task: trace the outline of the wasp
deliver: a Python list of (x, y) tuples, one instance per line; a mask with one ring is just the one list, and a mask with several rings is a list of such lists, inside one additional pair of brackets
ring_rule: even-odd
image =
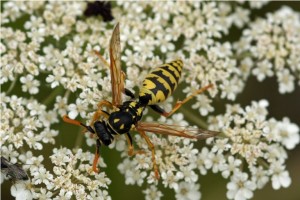
[(22, 180), (25, 181), (29, 179), (27, 174), (22, 167), (17, 164), (14, 164), (10, 162), (5, 158), (1, 156), (1, 172), (4, 174), (10, 179), (14, 181)]
[[(155, 149), (153, 144), (145, 132), (151, 132), (159, 134), (176, 136), (201, 140), (207, 138), (216, 136), (220, 132), (198, 129), (191, 129), (187, 128), (183, 129), (175, 126), (150, 122), (142, 122), (143, 111), (148, 106), (156, 112), (166, 117), (170, 116), (184, 104), (195, 96), (214, 86), (210, 84), (196, 91), (181, 101), (177, 101), (172, 110), (169, 113), (159, 106), (158, 103), (165, 101), (175, 90), (179, 82), (183, 66), (182, 60), (176, 60), (160, 66), (156, 68), (146, 76), (139, 90), (138, 96), (136, 99), (134, 93), (124, 87), (125, 74), (121, 69), (120, 32), (119, 23), (115, 27), (112, 34), (109, 47), (110, 64), (103, 58), (99, 52), (95, 51), (95, 53), (103, 63), (110, 68), (111, 76), (112, 102), (103, 100), (98, 103), (98, 109), (94, 114), (90, 125), (89, 126), (79, 121), (69, 118), (67, 115), (63, 116), (63, 120), (68, 123), (83, 127), (89, 131), (92, 135), (96, 136), (96, 151), (93, 163), (93, 171), (98, 173), (97, 165), (100, 154), (100, 146), (103, 145), (107, 146), (113, 142), (115, 135), (125, 135), (128, 145), (128, 155), (131, 156), (139, 152), (135, 152), (132, 141), (130, 131), (136, 131), (144, 138), (152, 153), (152, 160), (155, 177), (159, 180), (159, 172), (155, 158)], [(122, 93), (130, 97), (130, 100), (122, 102)]]

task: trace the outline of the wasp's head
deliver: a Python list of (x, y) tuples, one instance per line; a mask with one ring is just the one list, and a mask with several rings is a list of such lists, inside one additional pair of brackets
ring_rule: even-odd
[(125, 111), (118, 111), (111, 113), (108, 120), (109, 124), (113, 129), (115, 131), (119, 134), (121, 134), (128, 133), (132, 127), (133, 123), (134, 125), (134, 120), (132, 115), (129, 113)]

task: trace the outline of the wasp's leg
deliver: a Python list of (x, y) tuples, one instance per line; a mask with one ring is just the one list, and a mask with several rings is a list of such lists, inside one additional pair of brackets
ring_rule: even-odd
[(177, 101), (175, 105), (171, 111), (169, 112), (167, 112), (163, 109), (157, 105), (149, 105), (153, 110), (166, 117), (167, 117), (171, 115), (175, 112), (184, 104), (190, 100), (197, 95), (204, 92), (205, 91), (210, 88), (213, 87), (213, 84), (210, 84), (196, 91), (192, 94), (187, 97), (183, 100), (181, 101)]
[(130, 91), (131, 90), (125, 88), (124, 83), (125, 83), (126, 75), (122, 70), (121, 72), (121, 85), (122, 83), (121, 88), (122, 92), (127, 96), (131, 97), (131, 99), (134, 99), (135, 97), (134, 93)]
[(160, 177), (158, 168), (156, 163), (155, 154), (155, 148), (153, 144), (149, 138), (146, 134), (145, 131), (144, 131), (137, 129), (140, 134), (146, 141), (148, 145), (148, 146), (151, 150), (152, 154), (152, 159), (154, 172), (156, 179), (159, 179)]
[(100, 172), (99, 171), (97, 167), (98, 161), (100, 157), (100, 150), (101, 144), (99, 140), (96, 140), (96, 150), (93, 162), (93, 165), (92, 170), (96, 173)]
[(96, 51), (95, 49), (94, 52), (105, 65), (109, 68), (110, 68), (110, 65), (106, 60), (100, 53), (101, 52)]
[(131, 156), (135, 155), (136, 154), (141, 154), (146, 153), (142, 150), (136, 151), (134, 151), (134, 147), (132, 142), (132, 138), (130, 134), (131, 133), (126, 133), (126, 139), (128, 143), (129, 147), (128, 148), (128, 155)]
[(150, 109), (151, 108), (156, 112), (164, 116), (165, 116), (165, 113), (167, 113), (164, 109), (159, 106), (155, 104), (153, 105), (149, 105)]
[(125, 92), (124, 90), (125, 95), (131, 97), (131, 99), (134, 99), (135, 97), (136, 96), (132, 93), (134, 92), (132, 92), (128, 89), (125, 88)]
[(72, 119), (71, 119), (66, 115), (63, 116), (63, 121), (67, 123), (69, 123), (75, 125), (84, 127), (86, 129), (93, 134), (95, 133), (93, 129), (92, 130), (91, 126), (88, 126), (79, 121)]
[(104, 111), (102, 109), (104, 106), (110, 109), (114, 108), (113, 107), (113, 105), (109, 102), (105, 100), (101, 101), (97, 104), (98, 109), (97, 110), (94, 114), (91, 122), (90, 125), (94, 125), (92, 124), (100, 118), (100, 116), (106, 117), (104, 118), (108, 118), (108, 114)]
[(74, 120), (70, 118), (66, 115), (65, 115), (62, 117), (64, 122), (79, 126), (83, 126), (83, 125), (80, 121)]

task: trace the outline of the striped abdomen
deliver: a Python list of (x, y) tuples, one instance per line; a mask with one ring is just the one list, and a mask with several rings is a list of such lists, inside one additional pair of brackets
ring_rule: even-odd
[(180, 60), (176, 60), (169, 63), (163, 65), (154, 69), (151, 73), (147, 75), (140, 90), (139, 95), (139, 102), (143, 105), (152, 105), (161, 102), (165, 101), (173, 92), (176, 88), (178, 84), (179, 78), (180, 78), (183, 65), (183, 62)]

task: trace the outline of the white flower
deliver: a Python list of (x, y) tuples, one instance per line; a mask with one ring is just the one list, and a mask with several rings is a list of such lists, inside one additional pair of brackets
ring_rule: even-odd
[(26, 142), (29, 147), (35, 149), (35, 150), (39, 150), (43, 149), (43, 145), (38, 141), (41, 141), (42, 137), (41, 139), (41, 135), (35, 135), (32, 131), (28, 131), (24, 139), (25, 139)]
[(40, 188), (40, 189), (39, 193), (35, 192), (33, 194), (35, 199), (36, 198), (48, 200), (51, 200), (53, 195), (53, 194), (52, 192), (47, 190), (44, 188)]
[(82, 101), (83, 100), (77, 99), (76, 102), (76, 104), (71, 104), (68, 106), (68, 110), (70, 110), (68, 114), (69, 117), (73, 119), (77, 117), (79, 113), (82, 118), (86, 117), (87, 105), (87, 104)]
[(185, 166), (187, 167), (180, 167), (180, 170), (182, 173), (183, 178), (186, 183), (193, 183), (197, 182), (198, 178), (198, 175), (193, 171), (193, 167), (189, 166)]
[[(205, 147), (203, 147), (201, 151), (198, 155), (196, 162), (196, 166), (197, 166), (199, 170), (201, 175), (206, 175), (207, 173), (206, 165), (207, 161), (206, 161), (208, 157), (209, 153), (208, 149)], [(211, 167), (210, 165), (207, 167)]]
[(257, 67), (253, 69), (252, 73), (258, 77), (256, 78), (260, 81), (263, 81), (264, 80), (266, 76), (271, 77), (272, 77), (274, 73), (273, 72), (271, 69), (272, 69), (272, 63), (267, 60), (265, 60), (256, 64)]
[(30, 111), (30, 115), (32, 116), (36, 115), (40, 115), (46, 110), (46, 106), (42, 104), (41, 104), (37, 101), (33, 100), (35, 101), (30, 101), (27, 105), (27, 107)]
[(97, 184), (101, 185), (99, 186), (101, 187), (108, 188), (107, 186), (111, 184), (111, 180), (108, 178), (104, 172), (103, 172), (101, 173), (100, 173), (95, 176)]
[(279, 162), (275, 162), (271, 164), (270, 169), (270, 174), (272, 174), (272, 179), (271, 177), (272, 183), (272, 187), (276, 190), (277, 190), (281, 187), (287, 188), (291, 183), (291, 179), (288, 171), (284, 170), (285, 168), (286, 167)]
[(9, 80), (14, 80), (13, 70), (10, 65), (3, 65), (1, 68), (0, 73), (1, 77), (0, 75), (0, 83), (2, 84), (8, 81)]
[(294, 91), (294, 82), (295, 78), (290, 73), (287, 69), (283, 69), (283, 70), (277, 72), (277, 74), (279, 85), (279, 91), (281, 94), (288, 93)]
[[(38, 66), (35, 64), (31, 62), (27, 61), (24, 63), (25, 68), (31, 75), (38, 76), (40, 72)], [(36, 56), (35, 53), (31, 53), (33, 54), (28, 54), (31, 55)]]
[(58, 196), (55, 197), (54, 200), (66, 200), (71, 199), (72, 195), (73, 195), (71, 191), (68, 191), (64, 189), (60, 189), (59, 192)]
[(197, 200), (201, 198), (201, 193), (198, 191), (200, 187), (199, 184), (193, 184), (184, 182), (180, 182), (179, 185), (178, 189), (175, 190), (176, 193), (175, 196), (177, 200)]
[(184, 120), (184, 117), (182, 113), (176, 113), (178, 114), (173, 114), (172, 117), (172, 119), (167, 119), (166, 123), (169, 124), (181, 126), (183, 127), (188, 126), (188, 122)]
[(209, 113), (214, 111), (214, 107), (211, 106), (211, 104), (212, 100), (207, 97), (208, 96), (201, 94), (203, 95), (198, 95), (196, 96), (197, 102), (194, 104), (192, 106), (193, 109), (198, 109), (201, 115), (203, 116), (207, 116), (208, 114)]
[(24, 28), (29, 30), (32, 29), (38, 29), (42, 27), (44, 27), (43, 20), (41, 17), (37, 17), (33, 15), (30, 17), (30, 21), (28, 21), (24, 24)]
[(205, 161), (205, 165), (207, 169), (212, 169), (213, 173), (216, 173), (221, 170), (221, 169), (225, 162), (225, 158), (223, 154), (219, 153), (216, 153), (216, 154), (212, 152), (211, 151), (208, 155), (208, 157)]
[(62, 96), (57, 96), (56, 99), (56, 103), (54, 105), (54, 109), (57, 110), (58, 114), (62, 116), (66, 114), (67, 106), (67, 98), (61, 97)]
[(225, 80), (220, 86), (221, 91), (222, 90), (221, 98), (225, 98), (226, 97), (231, 100), (235, 100), (236, 96), (236, 95), (242, 86), (240, 80), (234, 77), (228, 81), (229, 80)]
[(145, 190), (143, 192), (145, 195), (145, 200), (160, 200), (163, 195), (164, 194), (160, 191), (158, 191), (156, 186), (152, 185)]
[(6, 157), (9, 161), (10, 160), (11, 163), (17, 163), (17, 159), (16, 159), (19, 155), (19, 153), (14, 149), (12, 144), (7, 145), (9, 146), (1, 146), (1, 155)]
[(30, 74), (28, 74), (28, 75), (24, 77), (23, 75), (20, 79), (20, 81), (23, 85), (22, 86), (22, 90), (23, 92), (27, 92), (27, 91), (31, 94), (37, 94), (39, 91), (38, 87), (40, 86), (40, 82), (39, 81), (34, 79), (34, 77)]
[(176, 175), (171, 171), (170, 170), (166, 172), (162, 172), (161, 175), (161, 177), (163, 181), (161, 182), (163, 183), (165, 187), (174, 188), (172, 189), (178, 190), (179, 186), (178, 181), (181, 177)]
[(160, 46), (160, 49), (162, 53), (166, 53), (168, 51), (173, 51), (175, 49), (175, 45), (174, 44), (170, 42), (172, 38), (172, 36), (170, 35), (160, 34), (156, 35), (159, 37), (157, 38), (159, 42)]
[(254, 181), (255, 181), (255, 185), (256, 184), (258, 189), (262, 189), (266, 184), (269, 180), (268, 174), (268, 170), (264, 170), (262, 166), (257, 167), (253, 166), (250, 166), (250, 170)]
[(66, 84), (64, 83), (68, 80), (64, 77), (65, 73), (65, 69), (62, 67), (55, 67), (53, 71), (53, 75), (51, 74), (46, 78), (46, 82), (51, 83), (51, 88), (55, 88), (56, 87), (60, 84)]
[(239, 168), (242, 162), (241, 161), (241, 160), (236, 158), (232, 156), (229, 156), (227, 160), (227, 163), (223, 164), (221, 168), (222, 174), (222, 175), (224, 178), (228, 178), (231, 173), (233, 174), (239, 171)]
[(71, 161), (70, 155), (71, 157), (72, 153), (69, 149), (65, 148), (58, 149), (56, 148), (54, 149), (53, 150), (53, 155), (50, 157), (52, 162), (56, 165), (60, 166), (63, 165), (67, 165), (65, 164)]
[(219, 153), (221, 153), (228, 150), (231, 146), (228, 142), (228, 138), (224, 138), (226, 139), (220, 139), (216, 140), (214, 145), (212, 149), (212, 152)]
[(36, 185), (43, 183), (48, 187), (50, 186), (50, 181), (52, 181), (53, 177), (53, 175), (43, 167), (39, 167), (39, 168), (31, 173), (33, 177), (32, 182)]
[(238, 8), (235, 11), (234, 16), (231, 16), (234, 18), (233, 22), (236, 26), (240, 28), (245, 24), (249, 22), (249, 14), (250, 14), (249, 10), (244, 9), (240, 7), (236, 7)]
[(299, 144), (300, 140), (299, 132), (299, 128), (296, 124), (292, 123), (291, 123), (289, 119), (285, 117), (282, 122), (279, 122), (278, 127), (278, 134), (280, 139), (278, 140), (288, 149), (294, 149), (297, 144)]
[(134, 169), (126, 171), (126, 175), (125, 173), (126, 178), (125, 183), (128, 185), (132, 185), (136, 184), (140, 186), (143, 184), (144, 180), (147, 175), (147, 173), (145, 172), (139, 171), (141, 170), (135, 170)]
[(249, 199), (253, 197), (253, 190), (255, 190), (256, 186), (254, 182), (250, 180), (248, 180), (248, 175), (245, 173), (239, 172), (235, 172), (233, 176), (231, 178), (231, 183), (230, 181), (227, 185), (228, 192), (227, 190), (227, 198), (237, 200), (244, 200)]
[(29, 200), (33, 199), (33, 197), (31, 192), (27, 187), (27, 186), (26, 182), (22, 183), (17, 183), (13, 185), (12, 184), (11, 191), (11, 195), (15, 197), (16, 200)]
[(20, 160), (24, 163), (23, 167), (25, 168), (23, 169), (29, 169), (33, 171), (35, 171), (38, 167), (42, 165), (42, 162), (44, 159), (42, 155), (40, 155), (37, 157), (35, 157), (31, 151), (27, 151), (26, 154), (23, 154), (19, 156)]
[(46, 129), (40, 133), (42, 138), (42, 141), (45, 143), (50, 143), (55, 144), (55, 140), (54, 137), (58, 135), (58, 131), (54, 130)]

